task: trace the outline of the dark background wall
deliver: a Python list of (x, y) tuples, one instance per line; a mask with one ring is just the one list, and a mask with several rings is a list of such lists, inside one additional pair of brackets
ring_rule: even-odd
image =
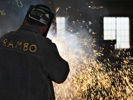
[[(69, 23), (71, 27), (72, 28), (76, 30), (74, 31), (79, 31), (75, 29), (77, 29), (82, 28), (80, 27), (81, 25), (85, 28), (88, 29), (88, 34), (91, 34), (95, 39), (96, 37), (97, 42), (99, 42), (99, 40), (103, 40), (103, 17), (106, 16), (123, 17), (129, 17), (130, 19), (130, 45), (132, 48), (133, 44), (133, 8), (132, 4), (133, 4), (131, 0), (81, 0), (83, 1), (79, 0), (74, 1), (63, 0), (62, 2), (58, 0), (55, 3), (55, 7), (60, 7), (60, 9), (58, 13), (57, 12), (58, 16), (65, 16), (69, 19), (67, 20), (71, 23)], [(73, 26), (73, 21), (77, 22), (76, 23), (76, 25), (74, 24)], [(95, 32), (97, 34), (92, 34), (90, 33)], [(91, 32), (89, 31), (90, 28), (93, 31)], [(85, 21), (84, 23), (82, 22)], [(91, 25), (90, 23), (91, 21)], [(79, 28), (77, 28), (78, 26)]]
[(113, 16), (118, 17), (116, 16), (129, 17), (130, 19), (130, 45), (133, 46), (133, 11), (132, 0), (69, 0), (71, 1), (67, 0), (3, 0), (5, 1), (0, 1), (0, 11), (4, 11), (5, 15), (1, 15), (1, 12), (0, 15), (0, 33), (3, 33), (8, 32), (8, 31), (17, 29), (22, 23), (23, 20), (26, 12), (29, 6), (35, 4), (49, 4), (52, 9), (56, 9), (59, 8), (59, 9), (56, 14), (58, 15), (56, 16), (65, 16), (67, 19), (67, 29), (71, 29), (74, 31), (72, 32), (77, 32), (80, 30), (84, 29), (88, 30), (88, 34), (95, 38), (97, 41), (97, 43), (101, 40), (103, 39), (103, 17), (106, 16)]

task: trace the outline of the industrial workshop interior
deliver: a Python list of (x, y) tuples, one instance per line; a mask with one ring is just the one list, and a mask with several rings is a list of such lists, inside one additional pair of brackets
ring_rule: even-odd
[(133, 100), (133, 6), (132, 0), (4, 0), (0, 2), (0, 37), (6, 33), (10, 31), (17, 30), (22, 23), (27, 10), (30, 5), (39, 4), (45, 4), (49, 6), (52, 11), (56, 14), (56, 16), (51, 26), (49, 31), (48, 36), (54, 43), (56, 43), (58, 48), (61, 55), (69, 64), (70, 68), (70, 72), (65, 82), (61, 84), (57, 84), (53, 82), (55, 92), (56, 100)]

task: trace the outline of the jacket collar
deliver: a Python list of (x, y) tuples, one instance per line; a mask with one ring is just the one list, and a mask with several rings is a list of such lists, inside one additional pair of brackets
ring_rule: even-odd
[(39, 31), (35, 26), (29, 25), (23, 25), (18, 29), (20, 30), (24, 30), (31, 31), (37, 33), (39, 33)]

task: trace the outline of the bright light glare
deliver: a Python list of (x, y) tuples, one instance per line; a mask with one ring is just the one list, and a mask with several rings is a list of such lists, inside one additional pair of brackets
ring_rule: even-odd
[(118, 49), (128, 48), (130, 47), (129, 42), (129, 18), (127, 17), (104, 17), (104, 40), (112, 40), (116, 39), (116, 43), (115, 48)]
[(64, 34), (66, 29), (65, 30), (66, 20), (65, 22), (65, 17), (58, 17), (56, 18), (57, 24), (57, 35), (62, 34)]

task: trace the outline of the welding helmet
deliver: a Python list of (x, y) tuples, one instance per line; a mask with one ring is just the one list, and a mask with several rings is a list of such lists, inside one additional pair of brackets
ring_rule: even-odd
[(51, 24), (52, 24), (53, 18), (54, 20), (54, 15), (49, 8), (50, 7), (48, 7), (44, 5), (31, 5), (27, 13), (26, 18), (33, 20), (41, 25), (44, 25), (48, 27), (45, 33), (41, 34), (46, 37)]

